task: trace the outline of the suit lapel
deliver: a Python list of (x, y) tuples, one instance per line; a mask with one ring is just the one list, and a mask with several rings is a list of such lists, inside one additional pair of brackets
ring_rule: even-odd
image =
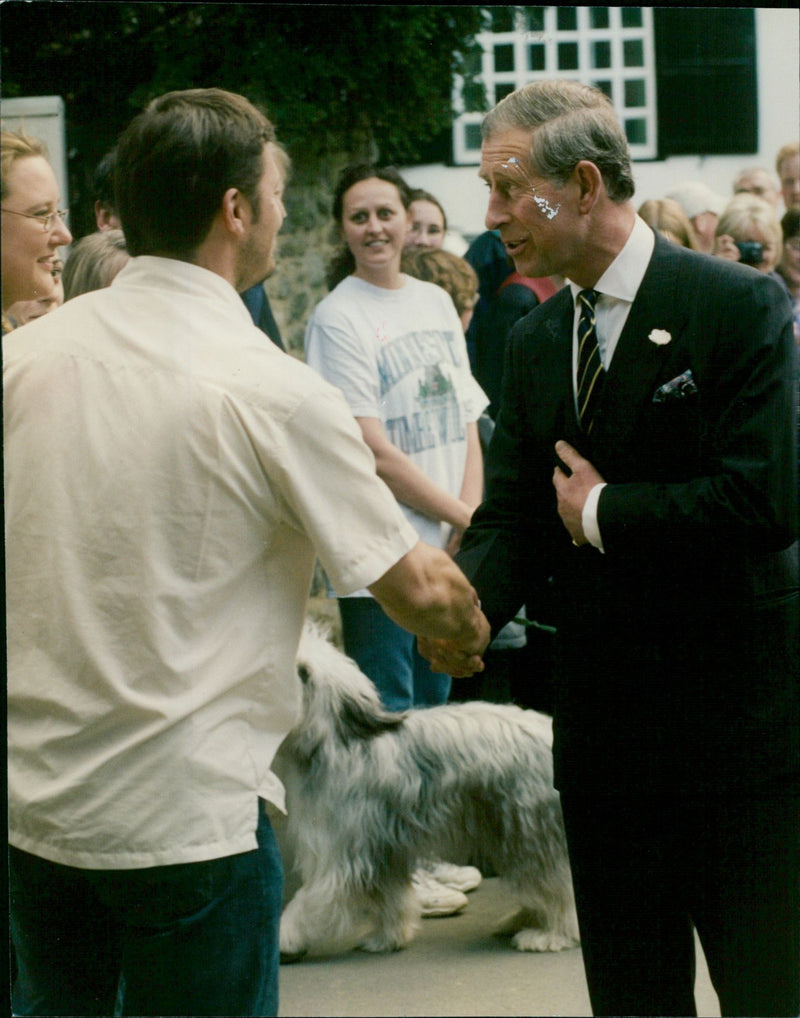
[[(655, 249), (619, 340), (606, 381), (601, 407), (601, 414), (594, 428), (594, 445), (613, 443), (612, 449), (620, 451), (626, 448), (637, 427), (640, 413), (650, 400), (657, 380), (662, 377), (680, 346), (680, 337), (685, 325), (685, 303), (677, 299), (681, 261), (678, 249), (657, 235)], [(668, 343), (656, 343), (649, 338), (655, 329), (670, 336)]]
[(546, 357), (541, 360), (537, 370), (541, 371), (544, 383), (536, 388), (552, 403), (547, 413), (552, 414), (554, 441), (561, 437), (584, 454), (587, 450), (585, 437), (579, 426), (575, 409), (572, 372), (573, 323), (574, 307), (569, 287), (565, 287), (564, 292), (548, 302), (548, 308), (552, 303), (552, 312), (543, 326), (537, 333), (540, 341), (546, 344)]

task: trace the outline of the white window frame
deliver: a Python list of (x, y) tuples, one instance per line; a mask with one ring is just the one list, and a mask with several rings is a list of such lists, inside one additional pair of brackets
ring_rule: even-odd
[[(574, 80), (591, 85), (601, 81), (610, 83), (610, 97), (623, 125), (628, 121), (644, 121), (644, 142), (629, 141), (632, 160), (653, 159), (657, 153), (656, 78), (652, 8), (641, 7), (642, 24), (631, 28), (622, 26), (622, 13), (625, 8), (608, 6), (609, 28), (592, 28), (591, 22), (592, 7), (576, 7), (577, 30), (557, 30), (557, 7), (543, 7), (545, 25), (542, 33), (527, 30), (526, 7), (514, 7), (514, 30), (507, 32), (481, 32), (475, 38), (482, 51), (480, 79), (485, 86), (489, 107), (494, 106), (495, 86), (511, 86), (514, 90), (532, 81), (557, 78)], [(453, 157), (456, 165), (477, 165), (480, 161), (480, 148), (469, 147), (466, 142), (467, 129), (477, 130), (485, 114), (481, 112), (465, 112), (462, 94), (464, 81), (460, 77), (454, 82), (453, 107), (456, 114), (453, 125)], [(559, 43), (576, 43), (578, 48), (578, 68), (574, 70), (559, 70), (557, 59)], [(591, 67), (592, 44), (606, 41), (611, 43), (611, 67), (595, 69)], [(494, 72), (494, 46), (513, 45), (513, 71)], [(642, 41), (643, 63), (641, 67), (624, 67), (623, 62), (624, 44), (629, 41)], [(639, 106), (625, 106), (625, 89), (627, 81), (643, 81), (645, 90), (645, 103)], [(528, 70), (528, 46), (541, 42), (545, 48), (545, 68), (540, 71)]]

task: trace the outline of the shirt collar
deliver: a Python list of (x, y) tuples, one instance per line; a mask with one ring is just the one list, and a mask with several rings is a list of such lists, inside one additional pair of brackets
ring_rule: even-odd
[(177, 259), (148, 255), (140, 255), (130, 259), (111, 283), (119, 285), (152, 287), (170, 292), (204, 299), (215, 298), (223, 300), (228, 304), (232, 312), (244, 321), (253, 322), (245, 303), (231, 284), (219, 274), (196, 264)]
[[(641, 217), (637, 215), (631, 232), (625, 244), (616, 257), (596, 283), (594, 289), (606, 296), (632, 303), (640, 286), (653, 252), (655, 241), (654, 234)], [(569, 283), (574, 300), (583, 288), (571, 281)]]

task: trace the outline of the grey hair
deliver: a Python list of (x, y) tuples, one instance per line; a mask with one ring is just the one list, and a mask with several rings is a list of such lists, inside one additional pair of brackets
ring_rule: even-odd
[(531, 167), (537, 174), (563, 187), (579, 160), (589, 160), (599, 168), (610, 199), (618, 204), (628, 200), (634, 195), (634, 183), (628, 142), (612, 103), (600, 89), (567, 80), (545, 80), (528, 84), (505, 97), (484, 118), (481, 129), (483, 141), (500, 132), (511, 129), (524, 129), (532, 132), (530, 156)]

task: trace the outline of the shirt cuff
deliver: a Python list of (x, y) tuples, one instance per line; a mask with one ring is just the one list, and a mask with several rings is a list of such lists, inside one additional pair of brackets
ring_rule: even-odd
[(600, 494), (607, 483), (603, 482), (594, 486), (589, 493), (582, 511), (582, 523), (584, 534), (588, 541), (603, 554), (604, 550), (597, 517), (598, 505)]

